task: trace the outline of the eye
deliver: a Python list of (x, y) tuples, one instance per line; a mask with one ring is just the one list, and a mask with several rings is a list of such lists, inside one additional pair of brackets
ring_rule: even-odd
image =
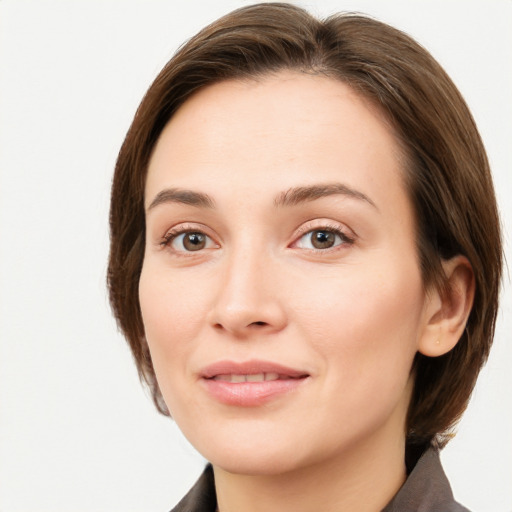
[(186, 231), (177, 233), (171, 232), (166, 235), (162, 244), (163, 245), (171, 247), (175, 252), (194, 252), (215, 247), (217, 246), (210, 237), (204, 233), (199, 231)]
[(332, 248), (344, 244), (349, 243), (347, 244), (353, 243), (353, 240), (339, 230), (330, 228), (323, 228), (309, 231), (300, 237), (294, 245), (299, 248), (317, 250), (323, 250)]

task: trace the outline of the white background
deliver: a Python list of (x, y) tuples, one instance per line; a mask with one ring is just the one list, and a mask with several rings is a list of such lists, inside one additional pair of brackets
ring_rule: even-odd
[[(0, 473), (0, 512), (119, 511), (165, 511), (178, 501), (200, 472), (204, 463), (181, 436), (173, 422), (158, 415), (140, 387), (130, 355), (111, 318), (104, 284), (108, 246), (108, 207), (110, 182), (116, 155), (135, 110), (146, 88), (178, 46), (204, 25), (232, 9), (252, 2), (231, 0), (187, 1), (0, 0)], [(471, 1), (312, 0), (299, 3), (322, 15), (346, 9), (369, 13), (410, 33), (433, 53), (456, 82), (473, 111), (490, 155), (503, 220), (509, 261), (511, 260), (512, 200), (512, 4), (511, 0)], [(456, 437), (442, 454), (456, 497), (472, 510), (483, 512), (512, 512), (512, 294), (509, 274), (505, 275), (502, 307), (493, 351)]]

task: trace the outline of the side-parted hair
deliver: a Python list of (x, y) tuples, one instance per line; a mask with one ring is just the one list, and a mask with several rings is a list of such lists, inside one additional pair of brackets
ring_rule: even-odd
[(425, 288), (433, 286), (442, 292), (447, 285), (441, 262), (458, 254), (466, 256), (473, 269), (476, 286), (475, 298), (465, 331), (456, 346), (448, 354), (433, 358), (417, 353), (413, 367), (415, 382), (406, 424), (407, 444), (413, 450), (433, 441), (442, 447), (450, 437), (450, 432), (466, 407), (481, 367), (487, 359), (494, 333), (501, 275), (502, 253), (499, 220), (488, 160), (474, 121), (460, 93), (442, 68), (426, 50), (403, 32), (366, 16), (350, 13), (333, 15), (324, 20), (317, 19), (301, 8), (289, 4), (263, 3), (238, 9), (205, 28), (181, 47), (159, 74), (142, 100), (118, 156), (112, 188), (110, 218), (111, 241), (108, 271), (108, 283), (111, 305), (119, 326), (130, 345), (140, 376), (148, 385), (157, 408), (164, 414), (169, 414), (158, 387), (144, 331), (138, 295), (139, 280), (144, 256), (145, 238), (144, 192), (149, 159), (162, 130), (182, 104), (198, 90), (223, 80), (256, 79), (283, 70), (293, 70), (338, 79), (380, 108), (393, 127), (403, 152), (405, 181), (416, 217), (418, 254)]

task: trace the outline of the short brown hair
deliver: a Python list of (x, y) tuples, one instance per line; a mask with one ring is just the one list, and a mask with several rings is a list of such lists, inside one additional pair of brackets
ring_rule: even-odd
[(323, 75), (340, 80), (380, 107), (394, 126), (406, 160), (406, 182), (417, 220), (417, 244), (424, 284), (442, 290), (446, 283), (441, 261), (458, 254), (466, 256), (473, 269), (476, 286), (474, 302), (465, 331), (455, 348), (443, 356), (432, 358), (417, 354), (414, 364), (415, 383), (406, 425), (409, 447), (435, 441), (443, 445), (451, 428), (465, 409), (479, 372), (488, 355), (494, 333), (501, 273), (502, 254), (499, 221), (489, 165), (482, 142), (472, 117), (462, 97), (446, 73), (427, 51), (401, 31), (363, 15), (340, 14), (319, 21), (301, 8), (287, 4), (265, 3), (238, 9), (208, 26), (185, 44), (166, 65), (149, 89), (140, 105), (120, 151), (113, 181), (110, 216), (111, 244), (108, 272), (108, 283), (112, 308), (119, 325), (130, 345), (141, 377), (149, 386), (159, 412), (169, 414), (159, 390), (145, 337), (138, 296), (138, 284), (144, 256), (145, 229), (144, 190), (149, 159), (160, 133), (178, 108), (197, 90), (223, 80), (253, 78), (288, 69)]

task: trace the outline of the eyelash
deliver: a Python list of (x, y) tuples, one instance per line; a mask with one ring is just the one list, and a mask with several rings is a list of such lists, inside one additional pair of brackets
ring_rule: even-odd
[(298, 235), (293, 243), (293, 244), (297, 244), (305, 235), (314, 233), (315, 232), (325, 232), (332, 233), (337, 236), (341, 239), (342, 243), (330, 248), (322, 249), (305, 249), (320, 253), (326, 253), (331, 251), (336, 250), (341, 246), (352, 246), (355, 242), (355, 237), (348, 235), (346, 231), (335, 225), (323, 224), (325, 225), (314, 226), (308, 225), (300, 228)]
[[(323, 249), (303, 249), (319, 253), (323, 253), (330, 252), (337, 249), (341, 246), (352, 246), (355, 242), (355, 237), (349, 235), (343, 230), (340, 227), (332, 225), (325, 225), (313, 226), (309, 225), (299, 229), (293, 245), (297, 244), (306, 234), (317, 232), (326, 232), (331, 233), (340, 238), (342, 243), (335, 246)], [(165, 234), (159, 244), (161, 247), (169, 247), (175, 239), (181, 235), (189, 233), (199, 233), (212, 240), (214, 239), (205, 233), (204, 229), (193, 226), (189, 226), (185, 225), (175, 229), (172, 229)], [(179, 251), (175, 250), (174, 253), (181, 256), (188, 253), (189, 255), (196, 251), (189, 251), (183, 250)]]
[[(214, 240), (210, 236), (206, 234), (205, 230), (201, 228), (196, 226), (186, 225), (181, 225), (180, 227), (172, 229), (165, 234), (160, 241), (159, 245), (163, 247), (169, 247), (175, 239), (184, 234), (191, 233), (196, 233), (201, 234), (205, 236), (211, 240)], [(177, 252), (194, 252), (192, 251), (174, 251)]]

